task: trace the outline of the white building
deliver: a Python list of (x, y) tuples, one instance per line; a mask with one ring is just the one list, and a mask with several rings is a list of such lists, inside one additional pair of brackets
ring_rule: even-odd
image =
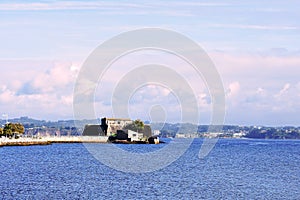
[(162, 132), (159, 130), (154, 130), (153, 133), (153, 135), (158, 135)]
[(142, 141), (140, 140), (144, 139), (144, 134), (143, 133), (139, 133), (134, 131), (128, 130), (128, 138), (132, 139), (130, 140), (133, 141)]

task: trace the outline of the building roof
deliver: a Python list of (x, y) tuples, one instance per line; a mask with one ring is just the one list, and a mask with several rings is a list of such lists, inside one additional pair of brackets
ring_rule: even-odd
[(131, 119), (127, 118), (107, 118), (107, 120), (112, 121), (133, 121)]

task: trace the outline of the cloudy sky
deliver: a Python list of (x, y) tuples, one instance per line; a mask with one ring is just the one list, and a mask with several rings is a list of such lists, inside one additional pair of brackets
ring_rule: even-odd
[[(257, 125), (300, 125), (300, 12), (299, 14), (300, 2), (296, 0), (268, 0), (238, 1), (234, 0), (202, 1), (148, 1), (144, 0), (134, 1), (50, 1), (17, 1), (1, 0), (0, 5), (0, 67), (1, 71), (0, 86), (0, 113), (7, 113), (10, 118), (24, 116), (48, 120), (73, 119), (73, 97), (74, 83), (83, 63), (93, 50), (103, 42), (123, 32), (146, 27), (155, 27), (177, 31), (198, 43), (208, 54), (214, 63), (222, 79), (226, 96), (226, 124)], [(111, 94), (120, 77), (125, 76), (130, 67), (151, 62), (157, 62), (163, 59), (165, 64), (178, 70), (193, 87), (199, 108), (201, 123), (209, 123), (211, 107), (211, 103), (209, 91), (202, 82), (193, 77), (194, 72), (179, 59), (163, 53), (146, 51), (142, 53), (137, 53), (118, 60), (108, 71), (110, 75), (101, 80), (95, 95), (95, 108), (98, 116), (112, 116)], [(133, 93), (128, 106), (130, 117), (148, 120), (156, 116), (156, 120), (163, 120), (162, 114), (172, 123), (180, 120), (178, 99), (168, 88), (153, 84), (148, 84)]]

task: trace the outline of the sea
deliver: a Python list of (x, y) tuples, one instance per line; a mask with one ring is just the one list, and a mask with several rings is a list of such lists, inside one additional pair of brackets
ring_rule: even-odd
[[(204, 139), (196, 138), (183, 155), (166, 167), (155, 171), (144, 173), (137, 173), (123, 172), (109, 167), (98, 160), (89, 152), (84, 144), (75, 143), (69, 144), (56, 144), (41, 146), (9, 146), (0, 148), (0, 199), (136, 199), (270, 199), (300, 199), (300, 140), (269, 140), (247, 139), (219, 139), (215, 146), (207, 156), (201, 159), (197, 156)], [(157, 145), (135, 144), (118, 144), (117, 147), (129, 151), (144, 153), (150, 151), (155, 151), (166, 146), (171, 140), (165, 139), (166, 143)], [(109, 145), (107, 144), (95, 144), (99, 145)]]

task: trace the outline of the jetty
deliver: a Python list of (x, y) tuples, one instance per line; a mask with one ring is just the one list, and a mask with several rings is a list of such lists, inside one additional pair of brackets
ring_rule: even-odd
[(44, 139), (28, 138), (11, 139), (7, 138), (1, 138), (0, 141), (0, 146), (21, 146), (38, 145), (47, 145), (51, 144), (50, 142)]
[(0, 146), (20, 146), (39, 145), (49, 145), (53, 143), (107, 143), (107, 141), (108, 137), (104, 136), (48, 136), (50, 137), (30, 138), (32, 137), (27, 138), (23, 138), (23, 137), (17, 139), (11, 138), (13, 139), (7, 138), (0, 138)]
[(58, 137), (45, 137), (46, 140), (52, 143), (107, 143), (107, 141), (108, 137), (106, 136), (62, 136)]

